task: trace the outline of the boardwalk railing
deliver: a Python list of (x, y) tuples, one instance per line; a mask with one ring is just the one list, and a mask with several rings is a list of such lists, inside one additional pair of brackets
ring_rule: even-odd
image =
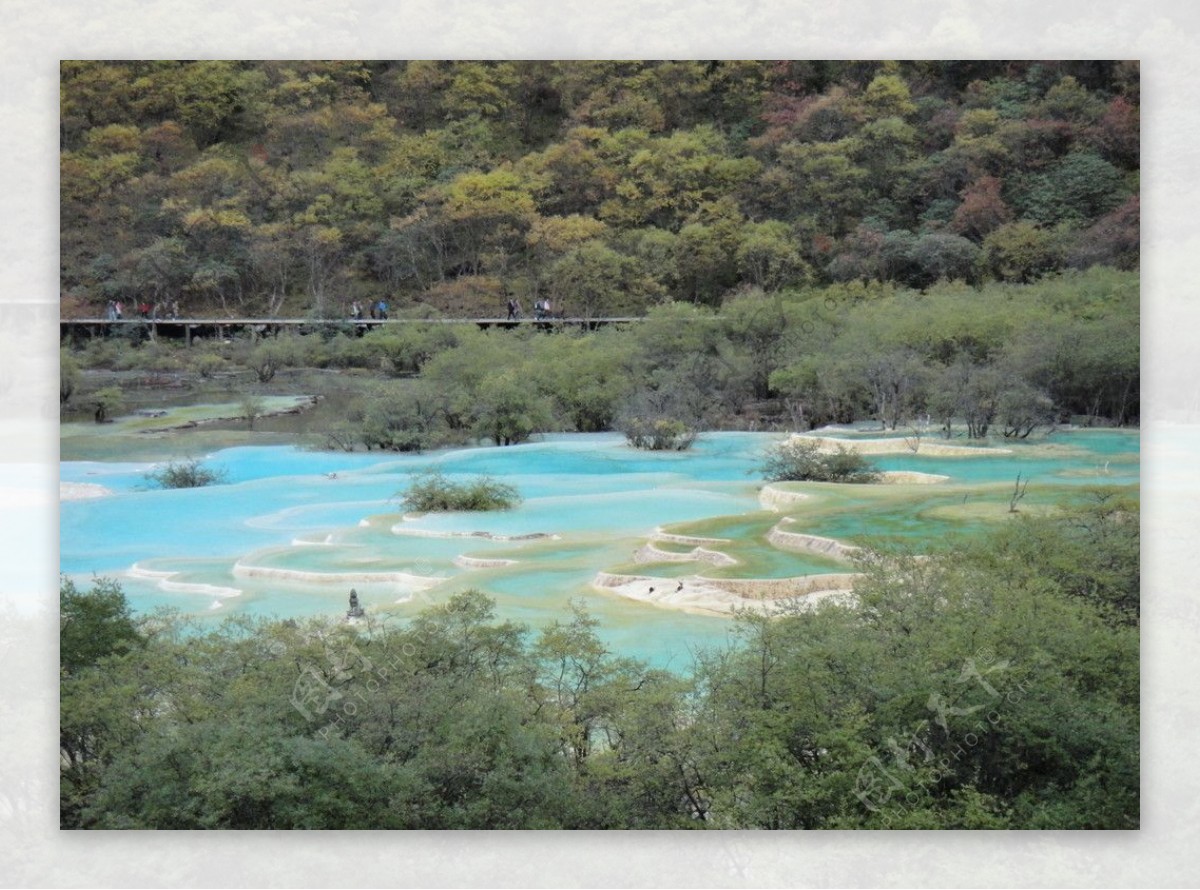
[(275, 336), (287, 329), (300, 333), (335, 330), (364, 332), (369, 329), (385, 326), (418, 325), (475, 325), (482, 329), (495, 327), (511, 329), (522, 326), (531, 326), (547, 330), (568, 327), (577, 327), (588, 330), (603, 326), (641, 322), (644, 318), (635, 316), (605, 317), (527, 317), (512, 319), (502, 317), (484, 318), (306, 319), (236, 318), (155, 318), (132, 317), (115, 320), (100, 318), (60, 319), (60, 336), (64, 338), (83, 335), (90, 337), (106, 336), (120, 330), (145, 329), (151, 338), (161, 336), (185, 340), (189, 345), (194, 337), (209, 337), (224, 338), (248, 331), (251, 336)]

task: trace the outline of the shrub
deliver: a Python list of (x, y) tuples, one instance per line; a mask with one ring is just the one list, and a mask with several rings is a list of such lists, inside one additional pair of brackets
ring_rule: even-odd
[(100, 578), (95, 580), (90, 591), (79, 591), (71, 579), (61, 577), (60, 582), (60, 662), (62, 669), (68, 673), (77, 673), (96, 664), (103, 657), (126, 652), (143, 642), (133, 619), (128, 602), (118, 582), (112, 579)]
[(159, 487), (166, 489), (195, 488), (223, 482), (228, 478), (225, 471), (204, 467), (195, 458), (177, 462), (173, 461), (147, 474), (145, 478)]
[(629, 444), (636, 448), (648, 450), (686, 450), (692, 445), (697, 435), (696, 429), (677, 419), (652, 419), (637, 417), (627, 417), (622, 419), (621, 426)]
[(82, 380), (82, 374), (79, 364), (67, 350), (60, 348), (60, 405), (65, 405), (79, 386)]
[(405, 452), (418, 452), (440, 444), (444, 437), (445, 431), (437, 410), (438, 401), (425, 388), (418, 385), (413, 387), (397, 386), (376, 386), (349, 404), (345, 419), (350, 425), (351, 439), (367, 448)]
[(878, 481), (879, 475), (874, 466), (856, 450), (839, 444), (833, 453), (822, 453), (819, 442), (802, 439), (789, 439), (769, 450), (765, 457), (762, 469), (765, 476), (769, 481), (812, 481), (854, 483), (868, 483)]
[(323, 367), (328, 361), (322, 338), (318, 336), (304, 336), (293, 334), (259, 341), (248, 348), (239, 349), (239, 360), (256, 375), (259, 383), (265, 384), (270, 382), (279, 370), (286, 368)]
[(193, 368), (203, 379), (210, 379), (228, 368), (228, 362), (217, 354), (206, 352), (197, 356), (192, 363)]
[(96, 423), (103, 423), (108, 422), (111, 416), (121, 411), (124, 406), (124, 396), (120, 388), (116, 386), (109, 386), (96, 391), (91, 398)]
[(247, 359), (247, 364), (256, 375), (259, 382), (264, 384), (270, 382), (274, 377), (278, 369), (286, 362), (288, 352), (277, 343), (262, 343), (255, 348)]
[(253, 429), (257, 419), (263, 416), (266, 410), (266, 404), (263, 398), (253, 393), (243, 393), (239, 400), (239, 416), (246, 420), (249, 428)]
[(633, 447), (649, 450), (686, 450), (692, 445), (702, 424), (706, 401), (711, 401), (711, 396), (701, 391), (696, 380), (684, 373), (676, 371), (659, 375), (655, 382), (655, 388), (639, 390), (630, 397), (619, 414), (614, 425)]
[(520, 496), (515, 487), (497, 481), (485, 475), (462, 483), (456, 483), (448, 479), (438, 470), (430, 470), (415, 475), (408, 489), (401, 498), (401, 503), (407, 510), (417, 512), (508, 510), (520, 503)]

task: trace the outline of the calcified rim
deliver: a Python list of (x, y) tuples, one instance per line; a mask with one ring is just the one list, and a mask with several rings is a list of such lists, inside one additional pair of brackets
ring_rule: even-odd
[(787, 441), (802, 441), (817, 442), (821, 451), (833, 451), (839, 446), (865, 454), (912, 453), (934, 456), (981, 456), (1013, 454), (1012, 449), (999, 447), (983, 446), (978, 447), (944, 444), (939, 442), (929, 441), (927, 437), (922, 438), (915, 449), (906, 443), (905, 437), (864, 439), (843, 439), (834, 437), (793, 434)]
[(182, 573), (179, 571), (173, 571), (149, 569), (136, 563), (125, 572), (126, 576), (146, 580), (152, 580), (156, 582), (156, 587), (166, 592), (189, 593), (208, 595), (223, 598), (237, 597), (243, 594), (242, 589), (196, 582), (177, 582), (170, 579)]
[(599, 572), (591, 582), (592, 588), (657, 606), (713, 614), (728, 615), (739, 610), (748, 609), (766, 614), (775, 614), (782, 606), (797, 605), (812, 606), (827, 599), (839, 599), (846, 602), (852, 601), (854, 581), (862, 575), (855, 573), (836, 573), (777, 579), (717, 579), (699, 575), (676, 578)]
[(270, 578), (316, 584), (377, 583), (398, 583), (417, 589), (426, 589), (437, 585), (448, 579), (447, 577), (427, 576), (404, 572), (315, 572), (274, 567), (249, 565), (239, 561), (233, 565), (232, 574), (237, 578)]
[(659, 541), (672, 543), (698, 545), (731, 543), (733, 539), (723, 538), (682, 535), (665, 532), (660, 525), (650, 536), (651, 541)]
[(662, 550), (654, 546), (653, 540), (649, 543), (645, 544), (634, 553), (634, 563), (680, 562), (705, 562), (717, 566), (730, 566), (738, 564), (738, 560), (723, 552), (698, 546), (685, 553), (679, 553)]
[(518, 564), (518, 560), (499, 558), (484, 558), (468, 556), (464, 554), (460, 554), (454, 558), (454, 564), (460, 568), (469, 569), (479, 569), (503, 567)]
[[(498, 534), (485, 531), (447, 531), (411, 528), (399, 523), (391, 527), (390, 531), (393, 535), (443, 539), (464, 538), (478, 538), (502, 542), (534, 540), (561, 540), (561, 536), (557, 534), (538, 532), (513, 535)], [(411, 521), (407, 515), (404, 520)]]

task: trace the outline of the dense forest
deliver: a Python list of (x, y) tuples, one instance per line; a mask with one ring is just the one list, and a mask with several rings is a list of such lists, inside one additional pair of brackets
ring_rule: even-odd
[(344, 316), (351, 301), (385, 298), (397, 309), (455, 315), (496, 315), (512, 296), (528, 308), (544, 296), (571, 315), (642, 314), (652, 305), (677, 300), (714, 308), (743, 292), (776, 292), (840, 282), (886, 282), (920, 291), (938, 281), (1029, 282), (1047, 274), (1102, 265), (1128, 270), (1138, 267), (1139, 78), (1135, 62), (781, 62), (737, 61), (503, 62), (70, 61), (61, 64), (61, 281), (64, 315), (101, 315), (107, 300), (143, 303), (178, 302), (184, 315)]
[(539, 631), (500, 619), (482, 594), (460, 593), (403, 625), (237, 620), (202, 632), (169, 613), (133, 618), (116, 583), (102, 580), (86, 593), (67, 580), (62, 586), (62, 825), (69, 828), (760, 829), (837, 828), (1137, 828), (1139, 823), (1138, 502), (1111, 489), (1094, 489), (1050, 517), (1024, 516), (927, 560), (894, 553), (869, 558), (854, 610), (832, 605), (773, 618), (744, 616), (734, 645), (702, 653), (680, 672), (666, 672), (606, 651), (581, 605)]

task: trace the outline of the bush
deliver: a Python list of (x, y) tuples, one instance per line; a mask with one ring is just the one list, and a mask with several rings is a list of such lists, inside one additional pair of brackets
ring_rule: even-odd
[(142, 642), (123, 591), (115, 580), (102, 578), (94, 580), (91, 591), (79, 591), (71, 579), (63, 577), (60, 581), (60, 662), (62, 669), (68, 673), (77, 673), (96, 664), (103, 657), (126, 652)]
[(173, 461), (147, 474), (145, 478), (159, 487), (167, 489), (194, 488), (224, 482), (228, 475), (223, 471), (204, 467), (195, 459), (177, 462)]
[(643, 389), (632, 394), (619, 414), (614, 425), (633, 447), (649, 450), (686, 450), (693, 444), (703, 423), (706, 402), (711, 402), (711, 393), (705, 393), (695, 377), (679, 370), (657, 374), (652, 388)]
[(112, 416), (120, 412), (124, 407), (124, 394), (118, 386), (109, 386), (101, 389), (92, 394), (91, 399), (96, 423), (104, 423), (109, 421)]
[(266, 404), (263, 398), (253, 393), (243, 393), (239, 400), (239, 416), (246, 420), (249, 428), (253, 429), (257, 419), (263, 416), (266, 410)]
[(772, 448), (765, 456), (762, 470), (768, 481), (811, 481), (853, 483), (871, 483), (879, 480), (879, 473), (871, 463), (857, 451), (840, 444), (833, 453), (822, 453), (819, 442), (803, 439), (790, 439)]
[(82, 381), (82, 374), (79, 364), (66, 349), (60, 348), (60, 405), (65, 405), (69, 400)]
[(637, 417), (628, 417), (621, 420), (622, 430), (629, 444), (636, 448), (648, 450), (687, 450), (693, 443), (697, 435), (697, 430), (678, 419), (652, 419)]
[(197, 356), (192, 362), (192, 367), (203, 379), (211, 379), (228, 368), (229, 364), (224, 358), (214, 353), (205, 352)]
[(520, 496), (515, 487), (497, 481), (485, 475), (463, 483), (455, 483), (448, 479), (438, 469), (415, 474), (409, 489), (402, 495), (401, 504), (410, 512), (508, 510), (520, 503)]
[(259, 383), (265, 384), (273, 380), (278, 371), (287, 368), (314, 368), (323, 367), (329, 362), (321, 336), (292, 334), (261, 340), (247, 347), (243, 346), (239, 349), (239, 361), (256, 374)]
[(345, 418), (347, 425), (333, 431), (338, 437), (349, 436), (348, 442), (364, 445), (368, 450), (376, 449), (406, 452), (419, 452), (441, 444), (447, 435), (437, 409), (438, 401), (428, 389), (417, 383), (412, 386), (395, 385), (375, 386), (349, 404)]

